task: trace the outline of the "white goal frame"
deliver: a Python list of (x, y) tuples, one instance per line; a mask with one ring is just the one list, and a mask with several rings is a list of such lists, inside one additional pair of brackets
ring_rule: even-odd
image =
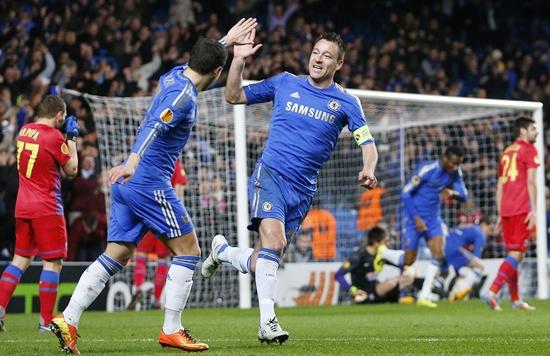
[[(509, 109), (516, 110), (529, 111), (540, 132), (535, 145), (539, 154), (540, 167), (537, 171), (537, 215), (536, 219), (537, 233), (536, 239), (537, 263), (537, 299), (548, 299), (549, 295), (548, 284), (548, 268), (547, 263), (548, 257), (546, 235), (545, 193), (545, 177), (543, 109), (542, 103), (535, 102), (489, 99), (455, 97), (363, 90), (347, 89), (348, 92), (361, 98), (368, 100), (402, 102), (424, 104), (438, 104), (458, 106)], [(246, 227), (249, 220), (246, 171), (247, 163), (246, 138), (246, 105), (234, 105), (234, 121), (236, 150), (237, 191), (238, 241), (239, 247), (246, 248), (250, 247), (250, 237)], [(251, 279), (250, 274), (240, 274), (239, 280), (240, 300), (240, 308), (251, 308)], [(244, 81), (243, 85), (254, 83), (253, 81)], [(376, 132), (373, 133), (376, 138)]]

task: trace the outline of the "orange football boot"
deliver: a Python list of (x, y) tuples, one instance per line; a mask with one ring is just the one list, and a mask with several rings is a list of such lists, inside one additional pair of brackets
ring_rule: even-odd
[(77, 338), (78, 340), (77, 328), (67, 323), (64, 318), (63, 314), (59, 314), (53, 318), (51, 322), (50, 327), (51, 332), (55, 334), (59, 340), (60, 346), (62, 351), (66, 353), (71, 353), (81, 355), (77, 347)]
[(185, 351), (194, 352), (198, 352), (208, 350), (209, 346), (206, 344), (198, 341), (190, 335), (189, 330), (183, 328), (175, 333), (167, 335), (161, 329), (158, 340), (159, 344), (163, 347), (168, 347), (181, 349)]

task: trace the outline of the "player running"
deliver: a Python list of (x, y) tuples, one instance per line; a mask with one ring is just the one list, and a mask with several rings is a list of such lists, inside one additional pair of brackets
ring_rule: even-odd
[(148, 230), (164, 242), (174, 255), (168, 274), (165, 290), (166, 298), (164, 323), (157, 341), (164, 347), (171, 347), (189, 351), (202, 351), (208, 349), (208, 345), (194, 339), (187, 328), (182, 327), (181, 315), (192, 287), (195, 267), (200, 258), (200, 250), (194, 228), (189, 216), (170, 183), (176, 161), (188, 140), (192, 128), (196, 121), (198, 93), (207, 88), (219, 77), (227, 57), (223, 44), (229, 45), (256, 26), (256, 19), (241, 19), (220, 42), (209, 39), (200, 39), (192, 48), (189, 64), (175, 67), (159, 79), (159, 88), (138, 132), (130, 155), (125, 163), (112, 169), (109, 173), (109, 180), (112, 185), (111, 215), (108, 230), (108, 242), (106, 250), (82, 275), (66, 309), (52, 320), (52, 328), (65, 352), (79, 353), (77, 346), (77, 330), (81, 314), (100, 294), (109, 278), (122, 269), (133, 254), (136, 245)]
[[(317, 179), (321, 166), (329, 157), (344, 126), (348, 126), (362, 152), (363, 168), (358, 175), (358, 180), (368, 188), (373, 188), (377, 183), (374, 173), (377, 160), (377, 151), (358, 98), (348, 93), (333, 81), (335, 72), (342, 67), (344, 55), (344, 43), (338, 34), (326, 33), (317, 40), (309, 58), (309, 76), (296, 76), (287, 72), (268, 78), (261, 82), (242, 87), (242, 75), (246, 59), (251, 56), (260, 48), (261, 44), (235, 47), (233, 60), (229, 71), (225, 97), (228, 102), (233, 104), (273, 102), (271, 125), (266, 145), (249, 182), (249, 198), (251, 210), (251, 222), (248, 230), (259, 232), (260, 240), (255, 249), (242, 249), (230, 247), (223, 236), (219, 235), (213, 238), (211, 255), (203, 262), (202, 275), (210, 278), (222, 261), (230, 263), (242, 273), (255, 272), (255, 276), (260, 312), (258, 339), (262, 342), (286, 342), (288, 334), (279, 324), (274, 309), (277, 281), (277, 271), (285, 248), (307, 214), (317, 187)], [(253, 43), (255, 35), (254, 29), (243, 41)]]
[(514, 126), (514, 133), (517, 139), (514, 143), (505, 149), (499, 164), (496, 200), (504, 242), (509, 254), (503, 261), (486, 297), (486, 301), (491, 308), (497, 311), (501, 310), (498, 300), (498, 295), (504, 283), (507, 282), (512, 302), (512, 307), (517, 309), (532, 310), (536, 308), (523, 301), (520, 297), (518, 284), (519, 276), (518, 264), (523, 260), (528, 243), (529, 236), (536, 223), (536, 173), (539, 162), (537, 150), (534, 145), (538, 135), (538, 131), (533, 119), (523, 117), (516, 120)]
[[(59, 283), (59, 276), (62, 266), (62, 261), (67, 255), (67, 234), (61, 195), (61, 184), (60, 167), (67, 176), (74, 177), (78, 170), (78, 158), (75, 139), (79, 134), (79, 128), (75, 116), (70, 116), (66, 119), (66, 104), (60, 97), (48, 95), (39, 105), (35, 122), (24, 125), (19, 132), (17, 140), (17, 155), (19, 175), (19, 186), (15, 210), (16, 236), (15, 253), (12, 261), (4, 271), (0, 279), (0, 331), (6, 331), (4, 321), (6, 308), (22, 275), (29, 266), (35, 256), (39, 255), (43, 265), (39, 284), (40, 318), (38, 330), (47, 332), (55, 305)], [(65, 138), (61, 131), (66, 133)]]
[(461, 300), (468, 296), (472, 290), (472, 287), (480, 281), (482, 274), (484, 268), (480, 260), (481, 255), (487, 236), (493, 235), (494, 231), (494, 225), (489, 217), (485, 217), (477, 224), (472, 224), (455, 228), (450, 230), (447, 236), (445, 246), (445, 259), (447, 264), (452, 266), (458, 278), (448, 298), (450, 302), (456, 302)]
[(417, 305), (433, 308), (438, 306), (429, 299), (433, 283), (444, 263), (443, 238), (443, 224), (440, 211), (440, 194), (446, 199), (450, 198), (462, 201), (467, 200), (467, 191), (463, 181), (460, 166), (464, 152), (458, 147), (449, 147), (440, 159), (427, 162), (421, 165), (415, 174), (403, 189), (402, 197), (405, 207), (405, 230), (402, 242), (402, 247), (405, 251), (405, 265), (410, 266), (415, 262), (420, 238), (425, 238), (432, 255), (432, 260), (427, 269), (426, 275), (423, 286), (418, 295)]
[[(382, 270), (385, 264), (392, 265), (402, 270), (404, 259), (404, 252), (401, 250), (391, 250), (386, 247), (387, 240), (387, 234), (385, 230), (377, 226), (368, 230), (367, 237), (359, 249), (352, 254), (349, 258), (345, 260), (340, 268), (335, 275), (335, 278), (345, 292), (349, 292), (355, 303), (373, 303), (398, 302), (401, 290), (412, 285), (414, 281), (414, 271), (411, 266), (405, 273), (390, 277), (384, 280), (379, 280), (379, 274)], [(347, 281), (345, 277), (347, 273), (351, 274), (351, 286)]]

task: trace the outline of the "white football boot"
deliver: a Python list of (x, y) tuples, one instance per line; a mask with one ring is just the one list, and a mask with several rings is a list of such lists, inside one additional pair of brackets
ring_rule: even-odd
[(203, 277), (208, 278), (212, 277), (215, 273), (221, 264), (221, 261), (218, 260), (218, 256), (219, 250), (223, 245), (227, 245), (227, 239), (222, 235), (218, 234), (213, 238), (211, 247), (211, 251), (207, 258), (203, 261), (201, 269), (201, 273)]
[(274, 342), (278, 342), (280, 344), (284, 343), (289, 337), (288, 332), (283, 330), (275, 316), (274, 318), (270, 320), (264, 324), (260, 324), (258, 334), (258, 339), (261, 343), (266, 342), (270, 344)]

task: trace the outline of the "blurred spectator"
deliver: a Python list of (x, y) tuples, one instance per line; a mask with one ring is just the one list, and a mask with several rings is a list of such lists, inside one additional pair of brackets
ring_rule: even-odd
[(359, 204), (357, 216), (357, 227), (359, 231), (365, 232), (376, 225), (384, 216), (382, 206), (382, 197), (385, 191), (383, 187), (380, 185), (371, 190), (366, 190), (359, 196)]
[(301, 225), (301, 229), (304, 234), (311, 236), (311, 240), (312, 256), (315, 261), (323, 261), (334, 260), (336, 256), (336, 219), (328, 210), (317, 208), (311, 209)]
[(14, 216), (18, 185), (18, 174), (17, 163), (15, 153), (11, 148), (0, 147), (0, 260), (4, 259), (9, 260), (13, 254), (15, 239), (15, 221)]
[(106, 243), (107, 222), (104, 214), (97, 212), (91, 207), (82, 212), (82, 214), (74, 220), (69, 229), (68, 250), (67, 261), (94, 261), (104, 251)]

